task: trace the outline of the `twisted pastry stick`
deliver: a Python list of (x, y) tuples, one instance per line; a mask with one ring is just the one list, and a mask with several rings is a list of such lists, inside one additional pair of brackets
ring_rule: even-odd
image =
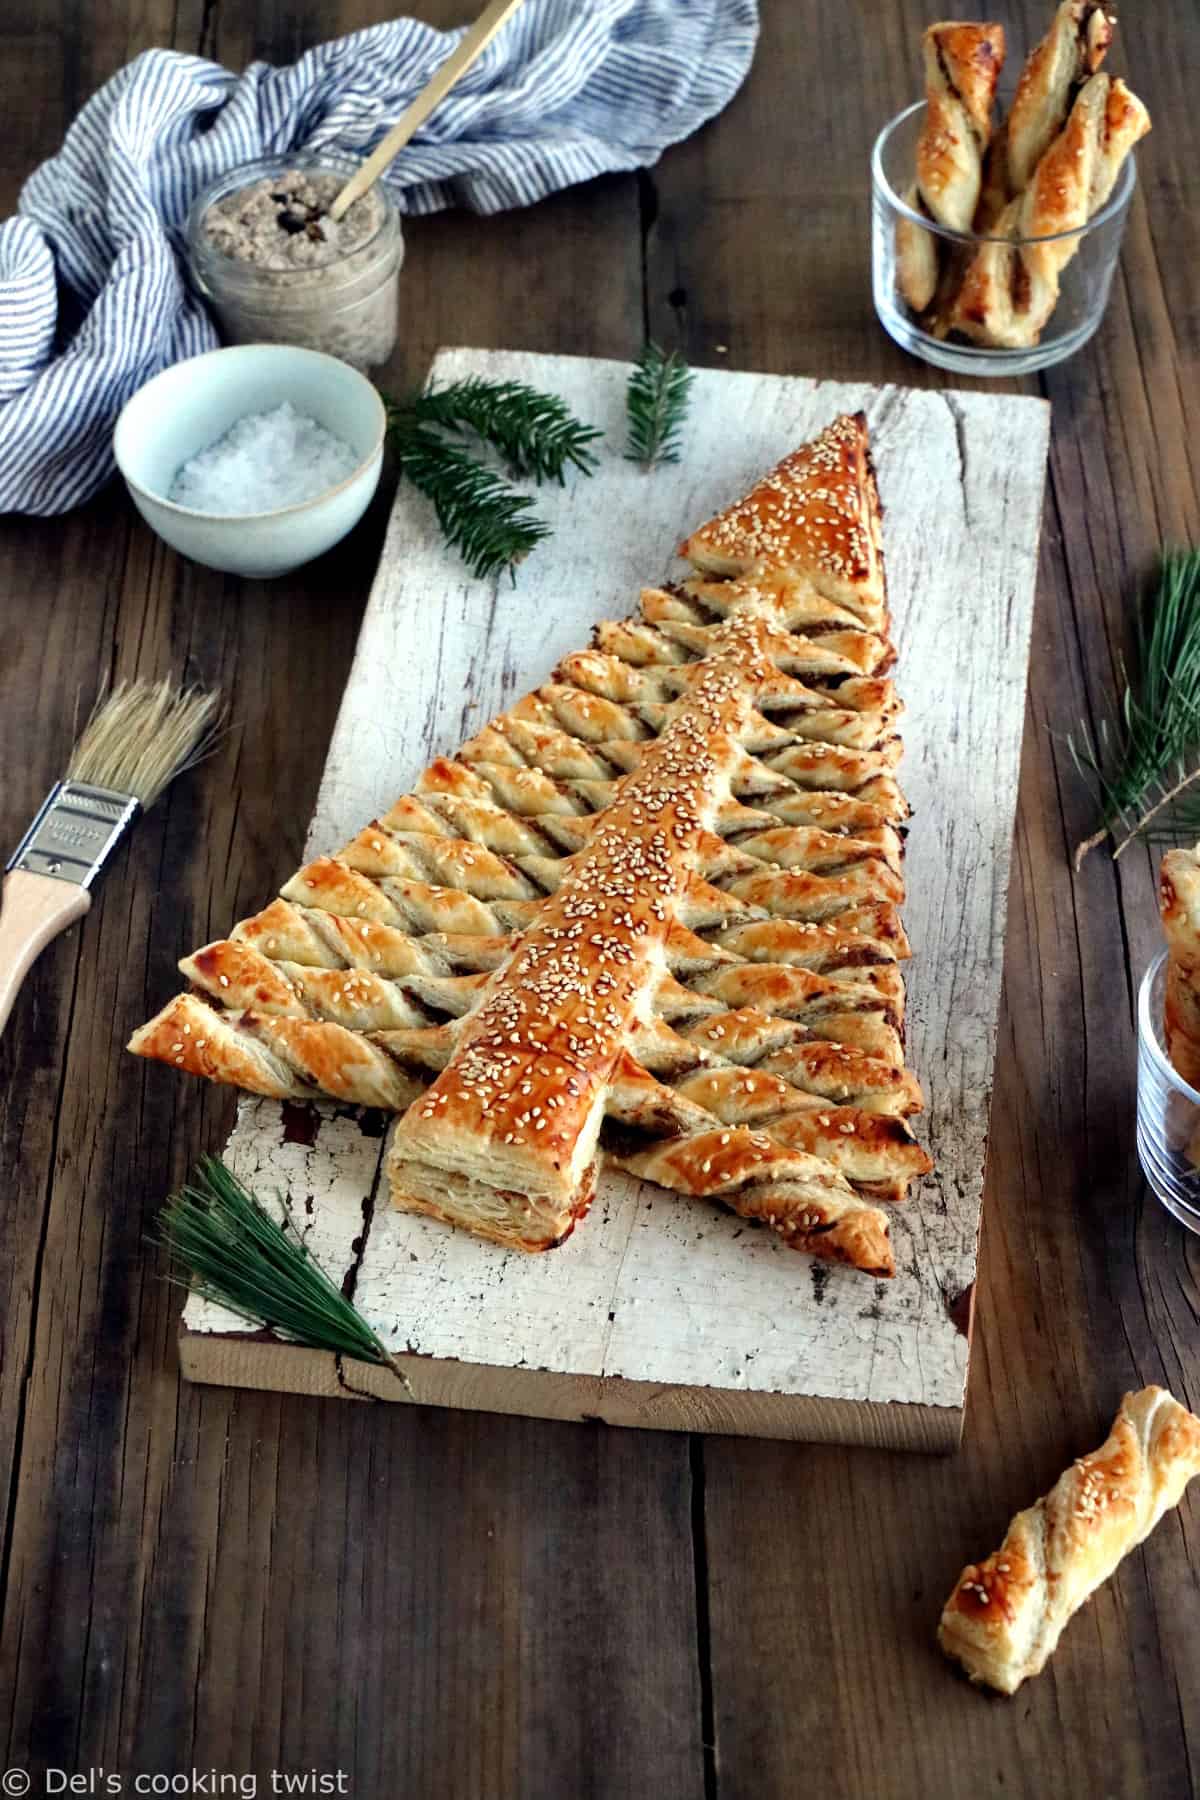
[(1078, 237), (1052, 235), (1076, 233), (1108, 199), (1127, 154), (1150, 127), (1149, 116), (1141, 102), (1119, 81), (1098, 73), (1079, 92), (1065, 126), (1043, 154), (1026, 189), (1006, 207), (995, 224), (996, 239), (1050, 239), (1044, 242), (987, 241), (974, 253), (948, 315), (948, 326), (982, 344), (1018, 348), (1035, 344), (1058, 303), (1061, 273), (1078, 250)]
[(1124, 1556), (1147, 1537), (1165, 1511), (1177, 1504), (1187, 1483), (1200, 1469), (1200, 1421), (1163, 1389), (1152, 1386), (1123, 1398), (1109, 1437), (1097, 1452), (1076, 1461), (1045, 1497), (1013, 1519), (1001, 1548), (980, 1564), (967, 1565), (943, 1612), (937, 1637), (944, 1652), (961, 1663), (972, 1680), (1010, 1694), (1044, 1667), (1071, 1617), (1115, 1570)]
[[(1149, 115), (1123, 84), (1094, 81), (1113, 37), (1113, 15), (1096, 0), (1063, 0), (1047, 33), (1027, 58), (1009, 116), (990, 149), (974, 229), (995, 239), (1031, 239), (1078, 231), (1108, 198), (1127, 153), (1149, 127)], [(992, 240), (981, 245), (938, 302), (934, 331), (943, 337), (952, 329), (984, 345), (1020, 348), (1036, 344), (1058, 301), (1061, 274), (1079, 246), (1070, 236), (1058, 243), (1024, 244), (1020, 250)]]
[[(1045, 37), (1029, 52), (1008, 117), (993, 136), (984, 160), (983, 182), (972, 228), (979, 235), (994, 234), (1006, 206), (1028, 186), (1040, 160), (1065, 123), (1082, 83), (1099, 70), (1114, 34), (1114, 16), (1096, 0), (1063, 0)], [(945, 302), (938, 309), (943, 316), (947, 309)]]
[[(1005, 60), (1005, 37), (1002, 25), (941, 23), (928, 27), (923, 38), (927, 111), (917, 147), (917, 178), (904, 197), (909, 206), (949, 229), (965, 233), (972, 228), (982, 183), (983, 162), (992, 134), (991, 116), (996, 86)], [(933, 300), (940, 273), (939, 243), (935, 235), (902, 218), (896, 228), (897, 278), (901, 293), (915, 312), (923, 312)]]
[(1183, 1079), (1193, 1087), (1200, 1086), (1200, 845), (1192, 849), (1173, 849), (1164, 855), (1159, 873), (1160, 910), (1169, 953), (1166, 984), (1164, 1028), (1170, 1060)]
[(1019, 195), (1030, 183), (1042, 157), (1065, 123), (1082, 83), (1098, 72), (1114, 36), (1114, 16), (1100, 0), (1062, 0), (1047, 33), (1030, 53), (1023, 68), (1004, 131), (1006, 180), (1009, 198)]

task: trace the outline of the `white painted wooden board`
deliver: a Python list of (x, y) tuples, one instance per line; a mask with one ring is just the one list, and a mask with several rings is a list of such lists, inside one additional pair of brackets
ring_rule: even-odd
[(627, 364), (457, 349), (440, 353), (433, 372), (440, 383), (470, 373), (522, 379), (559, 394), (606, 434), (598, 474), (537, 493), (554, 535), (519, 569), (516, 581), (473, 581), (443, 545), (428, 505), (401, 486), (334, 737), (307, 845), (312, 853), (333, 849), (407, 788), (431, 757), (448, 752), (588, 640), (593, 622), (633, 611), (639, 588), (678, 573), (673, 548), (684, 531), (738, 497), (761, 472), (843, 410), (866, 410), (885, 511), (885, 547), (899, 654), (896, 680), (907, 705), (902, 780), (914, 809), (907, 854), (908, 1058), (927, 1090), (928, 1111), (916, 1124), (938, 1167), (891, 1216), (898, 1272), (892, 1283), (811, 1261), (721, 1210), (610, 1173), (590, 1215), (561, 1249), (531, 1258), (393, 1209), (376, 1187), (383, 1146), (377, 1122), (328, 1106), (304, 1118), (274, 1102), (243, 1100), (227, 1157), (263, 1194), (288, 1189), (325, 1267), (352, 1280), (356, 1303), (403, 1362), (410, 1379), (247, 1335), (229, 1315), (193, 1299), (185, 1313), (181, 1363), (193, 1379), (656, 1426), (949, 1449), (960, 1434), (979, 1223), (1049, 414), (1039, 399), (866, 387), (720, 370), (697, 374), (682, 464), (648, 473), (622, 459)]

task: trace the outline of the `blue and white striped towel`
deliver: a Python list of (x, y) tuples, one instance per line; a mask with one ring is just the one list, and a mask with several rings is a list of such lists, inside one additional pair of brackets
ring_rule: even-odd
[[(214, 325), (187, 284), (181, 256), (182, 228), (190, 201), (202, 185), (242, 160), (301, 149), (370, 150), (462, 36), (400, 18), (321, 45), (287, 68), (255, 63), (240, 77), (206, 60), (157, 49), (145, 53), (109, 81), (80, 112), (57, 157), (40, 167), (23, 187), (17, 216), (0, 225), (0, 511), (58, 514), (90, 496), (112, 473), (111, 428), (124, 401), (159, 369), (216, 344)], [(532, 203), (553, 190), (608, 172), (654, 164), (664, 148), (692, 133), (725, 105), (747, 74), (757, 35), (756, 0), (527, 0), (392, 166), (387, 181), (403, 211), (420, 214), (459, 204), (487, 213)]]

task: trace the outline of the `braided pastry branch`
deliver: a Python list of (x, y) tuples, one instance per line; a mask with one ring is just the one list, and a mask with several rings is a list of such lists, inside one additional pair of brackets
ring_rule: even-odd
[(766, 1224), (791, 1247), (825, 1259), (840, 1261), (883, 1278), (895, 1273), (885, 1214), (863, 1202), (841, 1172), (826, 1157), (782, 1144), (775, 1136), (734, 1123), (715, 1126), (710, 1114), (680, 1093), (657, 1082), (627, 1056), (622, 1056), (612, 1078), (603, 1140), (610, 1160), (630, 1173), (685, 1195), (717, 1200), (742, 1217)]

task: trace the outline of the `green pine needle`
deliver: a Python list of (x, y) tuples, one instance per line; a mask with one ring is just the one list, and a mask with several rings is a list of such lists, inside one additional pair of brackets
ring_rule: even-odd
[(1077, 766), (1096, 790), (1101, 814), (1100, 828), (1076, 849), (1076, 867), (1091, 848), (1112, 833), (1117, 858), (1136, 837), (1156, 843), (1200, 833), (1200, 793), (1192, 789), (1200, 774), (1200, 549), (1164, 552), (1158, 578), (1135, 622), (1135, 677), (1123, 672), (1123, 689), (1115, 721), (1103, 721), (1095, 744), (1085, 726), (1067, 741)]
[(648, 342), (635, 365), (628, 383), (626, 403), (628, 424), (627, 459), (639, 462), (648, 469), (661, 462), (679, 461), (681, 434), (688, 408), (694, 373), (676, 350), (666, 355), (656, 343)]
[(283, 1223), (278, 1223), (217, 1156), (201, 1160), (194, 1178), (167, 1201), (160, 1216), (157, 1240), (166, 1246), (182, 1273), (171, 1277), (180, 1285), (292, 1343), (390, 1367), (405, 1380), (400, 1367), (362, 1317), (305, 1246), (282, 1197)]
[(458, 446), (420, 424), (406, 424), (393, 435), (400, 471), (432, 502), (448, 545), (459, 551), (475, 576), (482, 579), (505, 567), (510, 570), (550, 533), (549, 527), (533, 515), (533, 500), (516, 492), (506, 481)]
[(543, 394), (525, 384), (472, 377), (440, 389), (429, 388), (402, 404), (388, 406), (389, 430), (402, 474), (432, 501), (447, 542), (461, 553), (474, 575), (481, 580), (506, 567), (510, 572), (550, 531), (533, 513), (533, 504), (461, 443), (462, 436), (469, 433), (498, 452), (513, 477), (562, 483), (568, 466), (591, 475), (597, 462), (588, 446), (601, 434), (578, 421), (559, 397)]
[(516, 381), (497, 382), (471, 377), (437, 390), (430, 388), (421, 396), (416, 409), (422, 422), (458, 432), (472, 431), (498, 451), (513, 477), (562, 482), (568, 465), (587, 475), (593, 472), (597, 461), (588, 446), (602, 435), (598, 429), (583, 425), (570, 411), (563, 400)]

